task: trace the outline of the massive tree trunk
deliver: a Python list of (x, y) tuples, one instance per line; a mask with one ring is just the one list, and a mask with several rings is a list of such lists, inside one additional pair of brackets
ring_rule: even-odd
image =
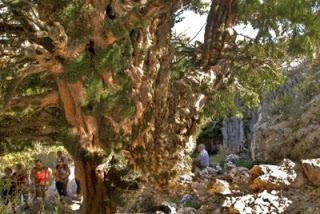
[[(153, 16), (151, 20), (144, 20), (149, 25), (135, 28), (132, 25), (128, 25), (129, 36), (123, 41), (132, 44), (132, 56), (125, 71), (124, 76), (111, 69), (99, 73), (105, 85), (124, 87), (120, 84), (124, 79), (129, 78), (131, 82), (131, 88), (121, 91), (133, 102), (135, 109), (134, 115), (128, 116), (122, 114), (118, 109), (126, 108), (126, 104), (114, 99), (115, 106), (102, 113), (97, 113), (95, 109), (104, 107), (96, 107), (88, 108), (84, 111), (80, 106), (84, 95), (84, 77), (73, 83), (69, 83), (57, 78), (60, 97), (63, 103), (66, 118), (79, 140), (75, 147), (87, 153), (78, 157), (77, 166), (81, 172), (80, 182), (84, 201), (81, 208), (83, 213), (115, 213), (115, 207), (106, 197), (103, 181), (105, 172), (101, 174), (98, 169), (104, 159), (98, 154), (103, 154), (102, 149), (112, 149), (114, 144), (123, 144), (121, 148), (132, 167), (142, 172), (143, 176), (141, 180), (152, 185), (156, 188), (160, 188), (167, 184), (177, 173), (176, 165), (185, 157), (180, 153), (184, 151), (189, 137), (195, 130), (199, 112), (204, 104), (205, 96), (201, 91), (194, 93), (194, 85), (187, 81), (188, 71), (186, 77), (176, 83), (171, 78), (171, 54), (170, 38), (173, 22), (174, 2), (167, 2), (164, 10)], [(224, 29), (218, 30), (210, 28), (213, 32), (206, 36), (206, 44), (211, 39), (210, 44), (214, 45), (216, 41), (220, 46), (225, 46), (227, 36), (224, 32), (230, 24), (233, 18), (225, 18), (213, 24), (217, 27), (223, 25)], [(234, 1), (226, 5), (223, 0), (215, 8), (222, 6), (221, 16), (231, 16), (233, 11), (228, 8)], [(95, 48), (103, 47), (101, 38), (95, 37), (93, 39)], [(208, 61), (203, 65), (207, 67), (214, 66), (217, 62)], [(100, 22), (95, 19), (94, 28), (98, 28)], [(122, 143), (120, 136), (125, 136), (129, 139)], [(204, 55), (209, 56), (211, 52), (207, 48)], [(215, 49), (215, 55), (223, 50)], [(87, 156), (95, 157), (88, 160)], [(222, 37), (216, 34), (224, 33)], [(229, 11), (225, 14), (225, 10)]]
[(75, 166), (79, 176), (78, 178), (80, 182), (81, 195), (83, 196), (83, 203), (81, 207), (81, 213), (86, 214), (90, 213), (105, 214), (111, 214), (116, 212), (116, 208), (106, 196), (106, 190), (104, 182), (105, 176), (105, 168), (103, 164), (103, 159), (102, 148), (99, 135), (99, 126), (96, 117), (89, 113), (84, 113), (80, 106), (80, 102), (82, 98), (83, 88), (82, 84), (79, 80), (77, 83), (67, 83), (61, 80), (57, 79), (57, 83), (61, 100), (63, 104), (66, 119), (70, 125), (76, 140), (68, 149), (75, 161)]
[[(62, 6), (59, 1), (40, 1), (37, 15), (28, 16), (22, 23), (30, 27), (30, 46), (34, 51), (34, 60), (39, 66), (41, 71), (47, 71), (55, 83), (58, 96), (68, 127), (68, 132), (73, 138), (67, 143), (68, 149), (76, 162), (76, 167), (80, 174), (80, 184), (84, 200), (80, 211), (85, 214), (115, 213), (115, 207), (106, 196), (104, 182), (110, 166), (105, 160), (114, 152), (123, 153), (131, 167), (142, 172), (142, 181), (159, 189), (168, 183), (177, 173), (177, 164), (181, 162), (188, 139), (196, 129), (199, 113), (210, 95), (226, 77), (228, 63), (224, 60), (222, 68), (215, 70), (226, 52), (230, 37), (227, 31), (234, 20), (234, 16), (236, 0), (214, 1), (209, 15), (204, 46), (204, 59), (199, 67), (186, 72), (180, 80), (172, 79), (171, 63), (172, 59), (171, 38), (171, 29), (174, 23), (174, 13), (184, 1), (177, 0), (169, 1), (150, 0), (144, 1), (78, 0), (80, 1), (65, 1)], [(36, 27), (29, 25), (30, 19), (34, 19)], [(220, 78), (211, 78), (218, 74)], [(33, 7), (29, 13), (34, 14)]]
[[(114, 204), (107, 198), (104, 180), (108, 170), (98, 168), (103, 164), (103, 157), (108, 156), (102, 149), (113, 150), (113, 145), (122, 144), (120, 136), (130, 136), (127, 144), (122, 146), (130, 165), (143, 172), (143, 181), (158, 185), (163, 185), (168, 181), (170, 169), (176, 164), (176, 157), (181, 147), (176, 148), (167, 142), (184, 144), (172, 130), (174, 120), (175, 106), (169, 107), (171, 84), (170, 79), (171, 75), (170, 66), (171, 57), (170, 50), (170, 42), (171, 28), (173, 24), (172, 15), (173, 5), (169, 4), (168, 9), (153, 18), (146, 27), (140, 27), (131, 31), (128, 40), (132, 45), (133, 53), (124, 76), (111, 69), (100, 73), (100, 77), (106, 85), (113, 87), (122, 87), (121, 82), (127, 78), (131, 81), (131, 89), (121, 92), (134, 102), (135, 112), (132, 116), (118, 115), (123, 113), (119, 109), (128, 108), (123, 101), (114, 100), (115, 105), (108, 111), (102, 110), (98, 113), (95, 108), (102, 108), (98, 102), (95, 107), (85, 108), (81, 107), (85, 95), (84, 78), (81, 78), (74, 82), (69, 82), (58, 77), (56, 80), (66, 119), (74, 135), (78, 140), (69, 149), (76, 162), (76, 166), (81, 175), (79, 176), (81, 191), (84, 198), (80, 213), (114, 213), (116, 209)], [(61, 71), (54, 71), (63, 73), (65, 67), (61, 66)]]
[(81, 190), (81, 194), (83, 197), (83, 203), (81, 206), (81, 213), (85, 214), (88, 213), (96, 213), (111, 214), (116, 213), (116, 206), (107, 198), (106, 194), (106, 190), (104, 180), (105, 175), (103, 169), (99, 169), (100, 159), (99, 157), (97, 158), (92, 157), (92, 160), (75, 160), (75, 166), (79, 172), (79, 176), (78, 178), (80, 182)]

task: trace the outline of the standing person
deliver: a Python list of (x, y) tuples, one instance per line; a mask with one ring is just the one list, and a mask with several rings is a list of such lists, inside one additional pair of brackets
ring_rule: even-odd
[(16, 195), (19, 201), (22, 194), (23, 197), (24, 204), (23, 207), (24, 209), (28, 209), (29, 208), (28, 201), (28, 190), (29, 184), (27, 171), (26, 171), (21, 163), (17, 163), (19, 164), (16, 164), (15, 171), (12, 176), (16, 189)]
[(33, 190), (33, 198), (35, 199), (39, 197), (44, 201), (45, 197), (45, 193), (47, 189), (48, 185), (49, 179), (52, 173), (51, 169), (45, 166), (44, 165), (41, 160), (37, 159), (35, 161), (35, 167), (32, 169), (30, 178), (31, 178)]
[(203, 144), (199, 144), (197, 148), (199, 154), (198, 155), (193, 162), (192, 167), (193, 167), (193, 171), (196, 171), (198, 169), (202, 170), (209, 166), (209, 157), (208, 153), (205, 148), (205, 145)]
[(68, 178), (70, 174), (70, 170), (68, 166), (65, 164), (64, 164), (63, 160), (60, 160), (57, 165), (56, 168), (55, 173), (56, 183), (56, 187), (58, 192), (60, 196), (60, 199), (61, 201), (63, 196), (64, 198), (67, 194), (67, 188)]
[(1, 183), (0, 181), (1, 187), (1, 197), (4, 201), (4, 204), (7, 205), (11, 202), (12, 210), (13, 208), (13, 213), (16, 213), (15, 208), (14, 195), (15, 197), (15, 188), (14, 183), (12, 178), (12, 174), (13, 170), (9, 167), (6, 167), (4, 170), (5, 175), (1, 178)]
[(66, 165), (68, 165), (68, 159), (64, 154), (63, 156), (63, 152), (60, 150), (58, 150), (57, 153), (56, 161), (56, 165), (58, 165), (59, 161), (64, 161), (62, 162)]

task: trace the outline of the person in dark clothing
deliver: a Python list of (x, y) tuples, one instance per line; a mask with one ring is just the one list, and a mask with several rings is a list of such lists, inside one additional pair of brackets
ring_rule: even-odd
[(15, 196), (15, 187), (14, 182), (12, 178), (12, 170), (10, 167), (6, 167), (4, 170), (5, 174), (1, 179), (1, 183), (0, 181), (1, 187), (1, 197), (5, 205), (8, 205), (11, 201), (12, 209), (13, 207), (13, 212), (16, 213), (15, 208), (15, 200), (14, 202)]
[(29, 208), (28, 201), (29, 186), (28, 175), (27, 171), (26, 171), (21, 163), (17, 163), (16, 166), (15, 171), (12, 176), (16, 189), (16, 195), (18, 199), (22, 196), (21, 195), (23, 196), (24, 205), (23, 207), (24, 209), (28, 209)]
[(63, 160), (60, 160), (56, 166), (55, 176), (56, 180), (56, 187), (59, 194), (61, 198), (67, 195), (67, 188), (68, 178), (70, 174), (70, 170), (68, 166), (65, 164), (64, 164)]

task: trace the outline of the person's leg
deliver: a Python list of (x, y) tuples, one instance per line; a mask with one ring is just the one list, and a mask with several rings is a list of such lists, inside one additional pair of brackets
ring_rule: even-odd
[(77, 183), (77, 188), (76, 193), (79, 195), (81, 191), (80, 188), (80, 181), (77, 179), (75, 179), (76, 185)]
[(28, 188), (27, 186), (23, 186), (22, 189), (21, 193), (23, 197), (23, 201), (24, 203), (23, 207), (24, 209), (28, 209), (29, 208), (28, 199), (29, 193)]
[(192, 172), (195, 172), (197, 167), (196, 165), (197, 165), (195, 160), (193, 160), (192, 165)]
[(34, 199), (41, 198), (42, 194), (41, 186), (43, 185), (37, 184), (36, 183), (35, 189), (35, 193), (34, 197), (35, 195)]
[(10, 201), (8, 197), (9, 197), (7, 192), (6, 190), (4, 194), (3, 192), (3, 197), (2, 197), (5, 205), (8, 205)]
[(191, 172), (198, 173), (200, 170), (201, 172), (201, 165), (199, 161), (193, 161), (193, 166), (192, 164), (193, 168), (193, 171)]
[(10, 188), (8, 196), (10, 198), (8, 198), (11, 204), (12, 212), (15, 213), (16, 213), (16, 205), (19, 199), (19, 193), (16, 188), (16, 186), (12, 185)]
[(60, 197), (61, 196), (63, 195), (63, 183), (58, 181), (56, 181), (56, 188)]
[(41, 185), (40, 192), (40, 196), (42, 200), (43, 205), (45, 201), (46, 186), (47, 185)]
[(63, 196), (67, 196), (67, 186), (68, 182), (64, 182), (63, 185)]

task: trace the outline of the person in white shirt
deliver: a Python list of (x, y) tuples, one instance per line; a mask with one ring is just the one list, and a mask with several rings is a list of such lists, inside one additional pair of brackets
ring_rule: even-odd
[(196, 169), (202, 170), (209, 166), (209, 157), (208, 153), (205, 148), (205, 145), (203, 144), (199, 144), (197, 148), (199, 154), (198, 155), (194, 160), (192, 165), (193, 171), (196, 171)]

